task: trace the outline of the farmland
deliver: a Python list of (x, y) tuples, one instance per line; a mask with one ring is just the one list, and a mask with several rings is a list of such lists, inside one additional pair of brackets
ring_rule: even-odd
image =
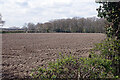
[(70, 54), (74, 55), (78, 57), (87, 57), (89, 54), (90, 49), (92, 49), (93, 48), (95, 43), (99, 43), (101, 41), (105, 38), (105, 35), (100, 33), (15, 33), (17, 34), (13, 33), (15, 34), (2, 34), (2, 61), (3, 67), (2, 72), (3, 70), (3, 76), (7, 78), (21, 78), (29, 76), (30, 73), (32, 69), (38, 66), (42, 66), (49, 62), (50, 61), (54, 61), (59, 57), (59, 53)]

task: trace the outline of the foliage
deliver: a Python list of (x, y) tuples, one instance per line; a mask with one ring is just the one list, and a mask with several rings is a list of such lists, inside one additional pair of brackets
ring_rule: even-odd
[(113, 35), (114, 36), (118, 36), (116, 37), (120, 39), (120, 35), (119, 37), (120, 33), (120, 2), (102, 2), (102, 5), (97, 9), (98, 11), (98, 16), (102, 18), (104, 18), (109, 22), (112, 24), (106, 27), (109, 28), (110, 26), (113, 30), (112, 29)]
[[(116, 75), (120, 77), (120, 44), (119, 46), (120, 42), (120, 1), (118, 2), (100, 2), (102, 5), (97, 9), (98, 11), (98, 16), (105, 19), (109, 22), (109, 25), (106, 26), (106, 31), (107, 35), (109, 38), (113, 38), (114, 42), (113, 40), (113, 45), (115, 45), (111, 47), (111, 45), (108, 45), (108, 50), (106, 51), (109, 51), (110, 55), (109, 53), (110, 56), (114, 56), (112, 60), (113, 63), (115, 68), (117, 69), (115, 71), (117, 72), (113, 75)], [(110, 54), (112, 53), (113, 53), (115, 54)], [(117, 61), (116, 59), (117, 57)], [(117, 44), (119, 45), (116, 45)]]
[(120, 63), (119, 50), (118, 51), (120, 44), (120, 40), (116, 40), (111, 38), (109, 38), (105, 39), (102, 43), (98, 43), (94, 49), (92, 50), (92, 54), (89, 55), (92, 55), (96, 53), (100, 55), (93, 56), (93, 58), (97, 56), (98, 57), (99, 57), (110, 60), (112, 61), (112, 65), (111, 65), (114, 70), (113, 74), (115, 75), (113, 76), (117, 76), (119, 73), (119, 63), (120, 65), (119, 61)]
[(104, 78), (109, 77), (107, 78), (112, 78), (114, 77), (112, 73), (112, 67), (109, 66), (112, 64), (111, 60), (105, 59), (99, 57), (93, 58), (77, 58), (73, 56), (65, 56), (65, 58), (62, 54), (60, 59), (59, 59), (55, 62), (50, 62), (47, 68), (44, 68), (40, 67), (35, 70), (31, 73), (31, 75), (33, 78), (37, 78), (41, 79), (46, 78), (52, 79), (56, 78), (54, 79), (58, 78), (62, 79), (66, 78), (64, 79), (76, 78), (74, 79), (83, 78), (91, 78), (89, 79), (96, 78)]

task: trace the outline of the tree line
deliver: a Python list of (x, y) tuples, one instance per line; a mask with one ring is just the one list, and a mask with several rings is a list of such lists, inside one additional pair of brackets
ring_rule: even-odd
[(39, 23), (35, 24), (30, 22), (31, 23), (26, 23), (21, 29), (25, 31), (25, 32), (32, 33), (53, 33), (51, 32), (56, 33), (56, 32), (71, 33), (104, 33), (105, 31), (104, 27), (107, 23), (107, 21), (103, 19), (96, 18), (96, 17), (85, 18), (73, 17), (75, 18), (62, 19), (58, 19), (54, 20), (44, 23)]

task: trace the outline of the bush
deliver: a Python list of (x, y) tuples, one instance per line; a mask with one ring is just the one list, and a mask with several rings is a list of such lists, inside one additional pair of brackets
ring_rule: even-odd
[(33, 71), (31, 74), (32, 77), (35, 78), (41, 79), (46, 78), (52, 79), (56, 78), (54, 79), (58, 78), (63, 79), (63, 78), (67, 79), (72, 78), (78, 79), (79, 78), (104, 78), (109, 77), (107, 78), (112, 78), (114, 77), (112, 73), (112, 67), (109, 66), (112, 64), (111, 60), (105, 59), (99, 57), (93, 58), (77, 58), (73, 56), (65, 56), (65, 58), (62, 54), (61, 57), (62, 58), (60, 58), (55, 62), (50, 62), (47, 68), (40, 67), (34, 70)]
[(107, 39), (103, 41), (103, 42), (96, 45), (96, 46), (92, 51), (93, 54), (89, 54), (92, 55), (93, 55), (97, 52), (99, 52), (99, 55), (93, 56), (93, 59), (95, 57), (99, 57), (110, 60), (112, 61), (112, 65), (111, 65), (114, 70), (113, 72), (114, 76), (117, 76), (119, 73), (119, 69), (120, 65), (119, 67), (120, 61), (119, 52), (120, 40), (113, 39), (111, 38), (107, 38)]

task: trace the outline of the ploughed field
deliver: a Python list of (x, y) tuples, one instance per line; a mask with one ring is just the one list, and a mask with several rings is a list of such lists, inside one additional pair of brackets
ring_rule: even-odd
[(78, 57), (87, 57), (89, 54), (90, 48), (91, 50), (95, 43), (99, 43), (101, 41), (105, 38), (105, 36), (104, 34), (96, 33), (19, 33), (21, 34), (15, 33), (17, 34), (13, 33), (15, 34), (3, 34), (2, 37), (2, 66), (3, 64), (2, 71), (3, 77), (10, 78), (21, 78), (28, 77), (33, 68), (35, 68), (38, 66), (43, 66), (49, 62), (51, 61), (55, 61), (59, 56), (59, 53), (70, 54), (74, 55)]

